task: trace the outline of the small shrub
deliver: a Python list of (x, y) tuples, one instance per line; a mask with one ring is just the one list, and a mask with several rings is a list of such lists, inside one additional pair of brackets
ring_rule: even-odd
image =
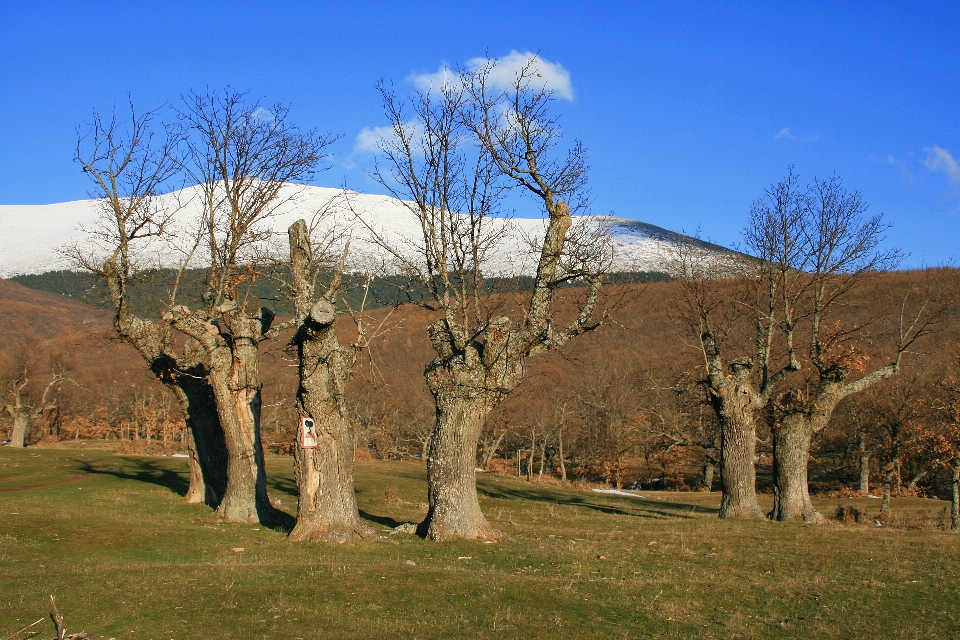
[(835, 516), (836, 520), (848, 524), (854, 523), (857, 524), (863, 524), (866, 519), (866, 513), (854, 506), (845, 506), (841, 504), (837, 508)]

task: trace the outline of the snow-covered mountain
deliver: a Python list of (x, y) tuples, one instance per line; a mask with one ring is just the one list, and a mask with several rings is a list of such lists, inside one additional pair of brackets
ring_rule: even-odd
[[(351, 237), (350, 268), (363, 269), (372, 263), (381, 264), (393, 262), (393, 257), (376, 242), (368, 226), (405, 256), (416, 256), (416, 248), (422, 241), (419, 223), (401, 201), (388, 197), (319, 187), (290, 185), (281, 192), (282, 204), (264, 224), (276, 234), (278, 250), (282, 250), (286, 229), (299, 218), (316, 221), (316, 233), (334, 233), (342, 238)], [(73, 245), (96, 253), (98, 244), (90, 232), (97, 228), (100, 210), (96, 199), (45, 205), (0, 205), (0, 278), (75, 268), (63, 251)], [(674, 232), (638, 221), (608, 216), (588, 219), (607, 227), (612, 239), (614, 262), (615, 271), (665, 271), (662, 256), (677, 236)], [(545, 222), (539, 218), (490, 219), (490, 231), (504, 230), (503, 238), (488, 256), (488, 272), (492, 275), (532, 273), (536, 262), (527, 238), (541, 237)], [(195, 187), (175, 194), (183, 208), (178, 214), (179, 226), (173, 243), (155, 241), (142, 248), (142, 264), (172, 266), (180, 264), (189, 235), (189, 222), (195, 219), (200, 205)], [(724, 252), (722, 247), (700, 243), (705, 252)]]

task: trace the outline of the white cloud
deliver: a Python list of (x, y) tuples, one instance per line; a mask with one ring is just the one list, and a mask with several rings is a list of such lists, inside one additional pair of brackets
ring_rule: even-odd
[[(372, 128), (368, 127), (363, 129), (357, 136), (355, 140), (354, 153), (360, 152), (379, 153), (380, 145), (382, 141), (392, 141), (396, 139), (396, 133), (392, 126), (381, 126)], [(414, 120), (404, 123), (403, 127), (410, 137), (415, 139), (418, 126)]]
[(928, 153), (927, 158), (923, 160), (923, 164), (931, 171), (936, 172), (943, 172), (947, 177), (950, 182), (960, 185), (960, 165), (947, 149), (935, 145), (924, 150)]
[(460, 84), (459, 79), (459, 73), (453, 70), (444, 62), (436, 73), (413, 74), (407, 78), (419, 90), (425, 92), (442, 89), (447, 86), (456, 86)]
[(791, 131), (791, 127), (785, 127), (778, 132), (774, 137), (774, 140), (787, 140), (792, 142), (805, 143), (816, 141), (820, 136), (820, 134), (816, 134), (811, 136), (800, 136), (796, 135)]
[(892, 155), (888, 155), (886, 159), (886, 163), (891, 166), (896, 168), (901, 174), (905, 183), (910, 184), (914, 183), (914, 176), (912, 172), (904, 163), (899, 161)]
[(271, 111), (262, 107), (259, 107), (249, 115), (253, 120), (260, 120), (266, 122), (273, 122), (275, 119), (275, 114)]
[[(497, 59), (497, 64), (491, 71), (489, 78), (490, 85), (495, 88), (502, 89), (510, 87), (522, 69), (532, 62), (532, 72), (531, 85), (536, 88), (545, 88), (551, 91), (558, 97), (570, 101), (574, 98), (570, 74), (560, 63), (551, 62), (532, 52), (519, 52), (514, 50), (508, 55)], [(432, 91), (454, 83), (459, 83), (459, 75), (444, 62), (435, 73), (413, 74), (407, 78), (421, 91)], [(478, 69), (488, 61), (483, 57), (476, 57), (469, 60), (465, 65), (466, 70), (471, 71)]]
[(355, 151), (377, 153), (380, 141), (393, 135), (392, 127), (385, 126), (369, 128), (369, 127), (364, 128), (356, 137), (354, 148)]

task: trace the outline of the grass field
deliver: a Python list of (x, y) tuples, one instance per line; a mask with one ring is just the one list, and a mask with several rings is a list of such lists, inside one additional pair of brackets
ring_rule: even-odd
[[(516, 539), (511, 543), (457, 542), (438, 544), (407, 535), (387, 536), (386, 529), (421, 517), (425, 491), (424, 468), (407, 463), (360, 463), (357, 468), (358, 499), (363, 516), (384, 533), (385, 539), (340, 546), (286, 542), (284, 530), (216, 522), (208, 508), (179, 503), (187, 484), (186, 462), (176, 458), (123, 457), (82, 444), (68, 448), (0, 449), (0, 640), (44, 617), (43, 621), (12, 638), (54, 637), (47, 596), (55, 595), (68, 632), (115, 639), (264, 638), (452, 638), (960, 638), (960, 536), (933, 528), (909, 529), (858, 525), (720, 521), (717, 517), (718, 494), (641, 492), (643, 499), (543, 487), (517, 479), (483, 474), (478, 480), (486, 516)], [(270, 491), (292, 514), (296, 501), (291, 458), (269, 457)], [(893, 502), (900, 513), (929, 512), (935, 522), (945, 503), (907, 498)], [(876, 513), (879, 500), (821, 500), (817, 507), (831, 515), (840, 502)]]

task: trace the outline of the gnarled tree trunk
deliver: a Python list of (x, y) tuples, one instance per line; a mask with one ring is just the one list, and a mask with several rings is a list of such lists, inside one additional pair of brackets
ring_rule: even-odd
[(204, 503), (215, 508), (219, 506), (226, 490), (227, 482), (227, 451), (212, 389), (206, 377), (207, 367), (196, 360), (199, 344), (188, 340), (187, 357), (179, 361), (171, 347), (169, 335), (155, 324), (138, 317), (130, 310), (127, 296), (125, 275), (114, 257), (103, 265), (103, 273), (116, 309), (114, 327), (119, 336), (136, 348), (155, 376), (178, 398), (191, 436), (188, 442), (190, 475), (190, 482), (184, 501), (188, 503)]
[(212, 389), (205, 379), (195, 375), (180, 375), (174, 380), (161, 379), (175, 394), (184, 413), (189, 436), (187, 442), (189, 454), (190, 483), (183, 502), (190, 504), (206, 504), (214, 508), (218, 507), (225, 493), (227, 484), (227, 452), (223, 432), (218, 418)]
[(826, 427), (838, 403), (843, 399), (895, 374), (898, 370), (898, 365), (888, 365), (852, 382), (843, 382), (847, 371), (834, 368), (821, 370), (819, 385), (812, 399), (796, 388), (782, 395), (775, 404), (776, 426), (774, 430), (775, 502), (770, 517), (776, 520), (786, 520), (800, 518), (807, 522), (823, 523), (826, 519), (815, 510), (810, 502), (807, 480), (807, 472), (811, 440), (814, 434)]
[(261, 402), (256, 357), (256, 345), (251, 345), (243, 337), (235, 339), (234, 349), (224, 348), (216, 350), (212, 357), (212, 366), (208, 377), (214, 394), (227, 452), (227, 486), (217, 510), (219, 516), (230, 522), (253, 523), (269, 523), (275, 521), (275, 514), (267, 495), (263, 453), (259, 425)]
[(774, 462), (774, 505), (770, 515), (771, 519), (782, 521), (800, 519), (806, 522), (822, 523), (826, 520), (813, 506), (810, 499), (808, 487), (808, 464), (810, 444), (814, 429), (812, 424), (801, 415), (791, 415), (784, 418), (781, 424), (773, 430), (775, 455)]
[(724, 518), (765, 518), (763, 512), (759, 505), (756, 494), (756, 471), (755, 467), (756, 435), (752, 409), (745, 400), (735, 396), (724, 402), (723, 412), (719, 412), (721, 427), (721, 447), (720, 458), (722, 495), (719, 517)]
[(294, 339), (298, 347), (300, 382), (297, 401), (301, 414), (314, 420), (317, 449), (302, 449), (299, 440), (295, 448), (295, 472), (299, 493), (296, 525), (289, 536), (291, 540), (316, 540), (342, 543), (353, 539), (375, 537), (376, 533), (360, 519), (354, 491), (354, 465), (352, 429), (344, 407), (344, 385), (351, 373), (355, 358), (354, 352), (342, 347), (336, 336), (334, 306), (323, 298), (314, 305)]
[(429, 510), (419, 532), (433, 540), (442, 541), (452, 537), (496, 539), (505, 538), (504, 534), (488, 523), (480, 508), (476, 488), (476, 458), (477, 444), (486, 419), (492, 408), (486, 394), (458, 393), (455, 388), (440, 388), (434, 394), (437, 408), (436, 421), (427, 464)]
[(183, 306), (173, 307), (167, 319), (173, 326), (194, 340), (205, 356), (206, 378), (212, 391), (219, 423), (222, 429), (227, 454), (226, 489), (217, 510), (218, 516), (232, 522), (273, 524), (277, 516), (267, 495), (263, 452), (260, 433), (261, 387), (258, 368), (259, 358), (259, 341), (268, 330), (274, 316), (268, 309), (261, 309), (257, 316), (249, 316), (230, 299), (216, 309), (222, 319), (205, 323)]

